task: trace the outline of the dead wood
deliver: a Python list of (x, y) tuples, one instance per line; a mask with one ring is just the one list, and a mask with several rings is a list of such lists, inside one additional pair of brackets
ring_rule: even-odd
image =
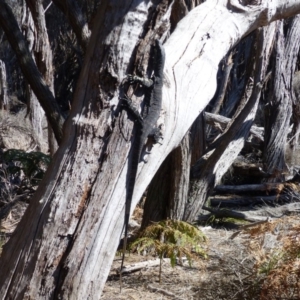
[[(123, 268), (121, 272), (123, 273), (121, 274), (128, 273), (129, 273), (141, 270), (141, 269), (158, 266), (160, 265), (160, 259), (155, 259), (153, 260), (149, 260), (132, 264), (124, 267)], [(164, 258), (163, 261), (164, 262), (170, 263), (170, 259), (168, 258)], [(116, 270), (119, 275), (120, 271), (120, 270), (118, 269)]]
[(262, 184), (254, 184), (234, 185), (219, 185), (215, 187), (215, 192), (218, 193), (236, 194), (252, 192), (263, 192), (274, 193), (278, 193), (284, 188), (284, 184), (280, 183), (264, 183)]
[(176, 294), (173, 293), (164, 289), (160, 288), (154, 286), (149, 284), (148, 287), (152, 292), (158, 292), (163, 294), (167, 296), (174, 297), (176, 297)]
[[(213, 216), (220, 218), (234, 218), (256, 223), (256, 225), (262, 222), (266, 222), (274, 218), (280, 218), (287, 215), (295, 214), (300, 212), (300, 203), (291, 203), (280, 206), (272, 207), (265, 207), (260, 209), (240, 212), (238, 211), (226, 209), (216, 209), (203, 206), (203, 210), (209, 211), (211, 214), (203, 215), (199, 216), (198, 221), (207, 221)], [(240, 225), (239, 228), (245, 228), (250, 227), (247, 225)]]
[[(240, 212), (232, 210), (224, 209), (216, 209), (203, 206), (202, 209), (210, 212), (212, 214), (209, 216), (213, 215), (218, 218), (232, 218), (244, 220), (251, 222), (265, 221), (271, 217), (267, 216), (263, 216), (253, 215), (247, 212)], [(201, 221), (201, 216), (200, 219)]]
[(210, 200), (211, 206), (216, 207), (223, 207), (244, 206), (249, 206), (261, 204), (276, 205), (279, 201), (279, 196), (275, 195), (271, 196), (247, 196), (241, 197), (233, 195), (229, 196), (216, 196), (211, 198)]
[(0, 25), (5, 33), (8, 40), (11, 46), (15, 52), (24, 76), (30, 85), (44, 110), (53, 130), (57, 141), (60, 143), (62, 139), (62, 131), (64, 119), (61, 113), (60, 108), (56, 101), (52, 92), (43, 78), (34, 61), (15, 18), (10, 7), (4, 1), (0, 1)]
[[(219, 129), (221, 128), (224, 130), (229, 122), (231, 121), (231, 119), (223, 116), (207, 112), (205, 112), (204, 115), (206, 123)], [(252, 126), (250, 130), (251, 135), (252, 134), (260, 140), (263, 141), (264, 139), (263, 137), (264, 131), (262, 127)]]
[(239, 158), (239, 160), (234, 162), (232, 166), (234, 173), (244, 176), (249, 176), (256, 177), (265, 178), (269, 176), (270, 175), (263, 171), (263, 165), (259, 163), (249, 163), (242, 161)]

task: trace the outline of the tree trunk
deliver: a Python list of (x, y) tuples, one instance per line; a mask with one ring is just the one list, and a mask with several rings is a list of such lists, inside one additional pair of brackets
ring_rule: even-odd
[[(26, 29), (26, 36), (29, 43), (29, 50), (33, 55), (36, 64), (43, 78), (53, 94), (54, 94), (54, 83), (53, 70), (52, 51), (50, 45), (46, 26), (44, 10), (41, 0), (36, 1), (26, 0), (27, 6), (24, 5), (23, 19), (22, 24)], [(30, 118), (36, 137), (37, 143), (40, 144), (41, 151), (46, 152), (49, 150), (51, 156), (53, 156), (57, 148), (57, 144), (53, 137), (53, 131), (49, 122), (47, 128), (48, 136), (45, 136), (43, 128), (46, 126), (45, 118), (45, 114), (38, 99), (29, 86), (28, 85), (29, 109)]]
[[(10, 8), (4, 0), (0, 0), (0, 25), (5, 33), (7, 38), (17, 57), (24, 76), (29, 83), (32, 89), (39, 100), (53, 129), (57, 141), (60, 143), (62, 136), (62, 130), (64, 119), (61, 114), (60, 109), (49, 87), (43, 78), (37, 66), (34, 61), (14, 16)], [(37, 45), (39, 49), (43, 48), (42, 41)], [(40, 58), (45, 64), (47, 58), (46, 56)], [(45, 72), (49, 72), (49, 70), (45, 70)], [(47, 62), (45, 66), (48, 66)], [(50, 69), (52, 69), (51, 65)]]
[(242, 149), (250, 131), (255, 116), (268, 62), (270, 50), (270, 44), (272, 44), (274, 33), (274, 27), (272, 24), (268, 27), (263, 29), (262, 32), (257, 34), (258, 38), (257, 40), (256, 67), (252, 95), (244, 107), (233, 120), (231, 126), (227, 128), (224, 134), (217, 139), (210, 147), (210, 151), (196, 163), (192, 170), (194, 177), (199, 177), (191, 181), (191, 186), (189, 196), (189, 200), (185, 208), (184, 221), (194, 221), (199, 213), (205, 201), (215, 185), (220, 182), (222, 177), (231, 165)]
[[(127, 157), (129, 152), (132, 124), (118, 106), (120, 85), (128, 70), (132, 70), (133, 53), (140, 53), (135, 48), (140, 37), (153, 37), (155, 33), (165, 34), (167, 25), (165, 21), (169, 13), (167, 5), (170, 1), (162, 1), (154, 10), (150, 10), (151, 2), (107, 0), (100, 3), (75, 94), (71, 113), (64, 127), (64, 138), (49, 167), (45, 176), (15, 232), (3, 250), (0, 262), (0, 293), (3, 299), (99, 299), (109, 271), (120, 237), (124, 221), (124, 202), (126, 190)], [(242, 37), (261, 25), (300, 12), (300, 1), (279, 1), (268, 9), (269, 1), (264, 1), (254, 9), (237, 4), (237, 8), (224, 1), (206, 1), (192, 11), (177, 25), (175, 30), (165, 44), (166, 60), (165, 72), (169, 82), (163, 89), (163, 116), (165, 127), (164, 139), (162, 145), (155, 145), (146, 165), (141, 162), (135, 188), (132, 210), (136, 204), (155, 173), (166, 157), (180, 142), (194, 121), (215, 93), (215, 79), (219, 62), (224, 56)], [(144, 25), (155, 19), (153, 27)]]
[(7, 110), (9, 109), (8, 104), (7, 88), (6, 71), (5, 64), (1, 59), (0, 62), (0, 109)]
[(78, 6), (78, 5), (77, 1), (67, 0), (53, 0), (53, 1), (58, 8), (62, 11), (68, 20), (72, 27), (81, 47), (85, 52), (90, 36), (90, 30), (89, 30), (87, 21), (83, 13)]
[(273, 61), (272, 91), (268, 98), (269, 100), (265, 107), (265, 145), (264, 156), (265, 172), (270, 175), (267, 180), (269, 182), (279, 182), (284, 181), (288, 171), (285, 161), (285, 153), (287, 145), (287, 137), (290, 125), (290, 120), (292, 113), (292, 93), (291, 89), (292, 85), (292, 78), (295, 71), (296, 61), (299, 50), (299, 33), (300, 27), (299, 22), (299, 17), (295, 17), (291, 25), (285, 39), (283, 29), (283, 21), (278, 21), (278, 30), (276, 42), (276, 50)]
[(144, 212), (142, 224), (142, 228), (144, 228), (152, 222), (157, 222), (169, 218), (169, 219), (182, 220), (183, 216), (186, 199), (187, 199), (189, 183), (191, 154), (190, 139), (189, 133), (183, 139), (179, 146), (174, 150), (170, 154), (165, 160), (154, 177), (149, 186), (149, 187), (144, 207)]

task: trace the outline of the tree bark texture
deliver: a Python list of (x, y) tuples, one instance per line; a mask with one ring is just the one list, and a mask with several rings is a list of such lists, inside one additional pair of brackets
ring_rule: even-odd
[(58, 8), (62, 11), (72, 27), (81, 47), (85, 52), (90, 36), (90, 30), (89, 30), (87, 21), (83, 13), (78, 6), (78, 5), (77, 1), (67, 0), (53, 0), (53, 1)]
[(179, 146), (170, 153), (157, 172), (149, 186), (144, 208), (144, 212), (142, 224), (142, 228), (144, 228), (152, 222), (157, 222), (166, 219), (182, 220), (184, 211), (185, 203), (188, 193), (191, 159), (191, 153), (190, 138), (189, 134), (186, 134)]
[(0, 61), (0, 109), (8, 110), (8, 100), (7, 89), (6, 70), (5, 64), (1, 59)]
[(296, 61), (299, 50), (299, 44), (293, 42), (297, 39), (298, 32), (292, 26), (300, 27), (298, 16), (291, 25), (290, 29), (285, 39), (283, 29), (283, 21), (278, 21), (278, 29), (276, 43), (275, 53), (273, 61), (273, 67), (272, 88), (271, 95), (269, 95), (269, 101), (265, 105), (265, 145), (264, 154), (265, 172), (269, 174), (268, 182), (279, 182), (284, 181), (288, 171), (285, 161), (285, 153), (287, 145), (287, 138), (292, 112), (292, 79), (295, 71)]
[[(64, 119), (62, 116), (58, 105), (51, 90), (39, 71), (29, 51), (28, 47), (20, 30), (16, 20), (10, 8), (4, 0), (0, 0), (0, 25), (5, 33), (7, 38), (17, 57), (24, 76), (29, 83), (32, 89), (39, 100), (54, 131), (54, 134), (59, 144), (62, 139), (62, 130)], [(40, 40), (37, 47), (43, 47)], [(39, 59), (44, 60), (48, 59), (45, 56)]]
[[(36, 144), (38, 145), (37, 150), (44, 152), (47, 152), (48, 148), (43, 132), (43, 123), (45, 116), (45, 114), (37, 98), (31, 88), (29, 84), (26, 85), (27, 104), (27, 108), (31, 123), (34, 130), (34, 139)], [(22, 20), (21, 22), (23, 30), (23, 34), (28, 42), (28, 49), (33, 56), (36, 64), (36, 57), (34, 57), (33, 50), (36, 44), (35, 42), (35, 38), (37, 34), (31, 12), (30, 12), (29, 8), (24, 0), (23, 7)]]
[[(75, 94), (71, 113), (64, 127), (64, 138), (24, 216), (10, 240), (4, 247), (0, 262), (0, 293), (3, 299), (99, 299), (109, 271), (120, 238), (124, 220), (127, 166), (132, 126), (125, 113), (118, 108), (120, 85), (127, 72), (132, 71), (133, 53), (140, 53), (135, 48), (140, 37), (153, 36), (157, 33), (167, 36), (168, 24), (165, 20), (169, 17), (168, 2), (163, 1), (153, 10), (149, 10), (150, 2), (107, 0), (100, 3)], [(155, 173), (168, 154), (177, 147), (194, 121), (215, 93), (216, 85), (215, 80), (219, 62), (229, 50), (244, 36), (259, 26), (300, 12), (300, 1), (262, 1), (262, 4), (249, 7), (242, 6), (234, 1), (214, 0), (204, 3), (190, 12), (177, 26), (165, 45), (166, 59), (165, 72), (169, 82), (163, 89), (163, 108), (162, 115), (165, 127), (163, 144), (154, 146), (146, 164), (140, 163), (132, 205), (133, 209)], [(154, 19), (159, 11), (160, 15), (152, 27), (145, 27), (149, 18)], [(3, 13), (1, 0), (0, 15)]]
[(206, 157), (194, 165), (192, 172), (197, 178), (191, 181), (192, 185), (189, 195), (189, 199), (185, 208), (184, 220), (189, 221), (194, 221), (199, 213), (201, 208), (215, 184), (219, 183), (222, 177), (237, 157), (243, 147), (248, 136), (253, 123), (257, 108), (269, 58), (272, 47), (275, 30), (275, 28), (272, 24), (257, 33), (258, 37), (256, 57), (255, 66), (256, 64), (252, 93), (249, 99), (242, 109), (238, 112), (237, 116), (233, 118), (232, 123), (228, 126), (226, 130), (210, 147), (212, 149), (210, 153), (205, 155)]

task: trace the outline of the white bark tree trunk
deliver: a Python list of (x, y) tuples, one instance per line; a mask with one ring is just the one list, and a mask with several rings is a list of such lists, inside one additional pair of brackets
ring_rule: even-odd
[[(36, 64), (50, 90), (54, 95), (53, 61), (52, 63), (52, 52), (49, 41), (46, 24), (44, 10), (42, 2), (41, 0), (35, 1), (27, 0), (23, 7), (23, 18), (22, 23), (26, 29), (26, 37), (28, 41), (28, 46), (29, 50), (33, 55)], [(45, 117), (45, 113), (39, 101), (29, 85), (27, 86), (28, 92), (28, 96), (30, 119), (36, 135), (36, 141), (41, 151), (45, 152), (49, 151), (52, 157), (57, 148), (57, 144), (53, 137), (53, 131), (49, 122), (47, 123)], [(48, 132), (46, 135), (43, 128), (48, 124)]]
[(7, 86), (6, 73), (6, 69), (5, 64), (1, 59), (0, 61), (0, 109), (8, 110), (9, 109), (8, 104)]
[[(119, 86), (125, 74), (137, 41), (143, 32), (150, 2), (109, 0), (101, 1), (79, 81), (78, 82), (72, 111), (65, 125), (64, 138), (43, 181), (15, 233), (3, 250), (0, 263), (0, 293), (4, 299), (99, 299), (109, 271), (120, 237), (124, 220), (124, 210), (127, 164), (132, 124), (127, 120), (125, 111), (113, 119), (119, 95)], [(165, 45), (166, 57), (165, 73), (169, 84), (163, 87), (163, 116), (165, 128), (163, 144), (154, 146), (147, 164), (141, 163), (137, 179), (132, 208), (133, 209), (158, 168), (168, 153), (177, 146), (193, 122), (212, 97), (216, 88), (216, 75), (219, 62), (233, 45), (254, 29), (277, 19), (290, 16), (300, 12), (300, 0), (272, 1), (264, 0), (260, 6), (242, 7), (239, 3), (237, 9), (233, 5), (239, 1), (210, 0), (191, 11), (178, 25)], [(168, 19), (168, 10), (163, 17)]]

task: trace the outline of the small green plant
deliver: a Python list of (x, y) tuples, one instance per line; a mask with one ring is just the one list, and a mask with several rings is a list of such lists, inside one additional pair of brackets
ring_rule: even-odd
[(135, 248), (139, 252), (146, 250), (155, 252), (160, 258), (159, 281), (161, 283), (162, 263), (162, 259), (166, 257), (170, 258), (171, 267), (174, 267), (176, 262), (176, 258), (182, 259), (185, 255), (191, 267), (192, 259), (198, 259), (199, 255), (205, 258), (207, 257), (205, 250), (200, 245), (207, 241), (205, 235), (196, 227), (184, 221), (170, 220), (164, 220), (149, 226), (143, 231), (141, 233), (139, 238), (131, 244), (131, 248)]
[(25, 176), (29, 180), (32, 185), (37, 185), (43, 177), (44, 173), (50, 163), (51, 157), (41, 152), (26, 152), (22, 150), (14, 149), (9, 149), (3, 153), (3, 160), (8, 166), (6, 169), (9, 174), (16, 175), (23, 171)]
[(262, 263), (258, 269), (258, 273), (261, 274), (265, 274), (267, 277), (271, 271), (276, 268), (284, 257), (284, 253), (281, 251), (277, 251), (279, 252), (273, 253), (267, 260)]

